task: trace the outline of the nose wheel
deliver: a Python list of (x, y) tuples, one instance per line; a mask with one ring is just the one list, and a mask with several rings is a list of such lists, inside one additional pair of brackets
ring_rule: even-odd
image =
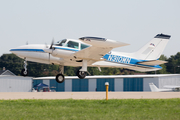
[(21, 74), (23, 76), (28, 76), (28, 70), (22, 69)]

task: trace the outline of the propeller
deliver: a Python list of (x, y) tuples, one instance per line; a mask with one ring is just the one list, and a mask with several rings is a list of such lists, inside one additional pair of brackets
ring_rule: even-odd
[[(54, 43), (54, 39), (53, 37), (50, 48), (48, 49), (53, 49), (53, 47), (52, 47)], [(50, 62), (50, 54), (52, 53), (49, 53), (49, 64)]]
[(53, 37), (50, 48), (48, 49), (52, 49), (52, 47), (54, 43), (54, 39)]

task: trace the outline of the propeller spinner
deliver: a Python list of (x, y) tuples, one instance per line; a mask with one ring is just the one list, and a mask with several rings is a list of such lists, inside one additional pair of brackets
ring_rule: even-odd
[(48, 53), (49, 53), (49, 64), (50, 62), (50, 53), (51, 55), (54, 49), (53, 46), (54, 42), (54, 38), (53, 37), (51, 44), (49, 48), (44, 49), (45, 52)]

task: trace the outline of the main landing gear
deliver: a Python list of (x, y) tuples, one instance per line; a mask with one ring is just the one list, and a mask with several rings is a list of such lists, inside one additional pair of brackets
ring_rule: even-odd
[[(87, 71), (87, 60), (83, 60), (82, 64), (82, 68), (81, 69), (77, 71), (77, 75), (80, 79), (84, 79), (86, 77), (87, 73), (89, 74)], [(59, 66), (59, 70), (60, 70), (59, 74), (56, 75), (56, 81), (59, 83), (63, 83), (65, 79), (63, 74), (64, 72), (64, 66)]]
[[(60, 73), (56, 75), (56, 81), (59, 83), (63, 83), (65, 79), (63, 74), (61, 73)], [(77, 74), (77, 75), (80, 79), (84, 79), (85, 78), (87, 73), (83, 71), (79, 71), (78, 69)]]
[(77, 71), (77, 75), (80, 79), (84, 79), (86, 77), (87, 73), (84, 71), (77, 70), (79, 71)]
[(86, 77), (87, 71), (87, 60), (83, 60), (82, 64), (82, 68), (81, 69), (77, 71), (77, 75), (80, 79), (84, 79)]
[(64, 74), (63, 76), (64, 70), (64, 66), (59, 66), (59, 70), (60, 70), (59, 74), (56, 75), (56, 81), (59, 83), (63, 83), (65, 79), (64, 78)]
[(27, 66), (27, 62), (28, 61), (24, 60), (24, 69), (22, 69), (21, 74), (23, 76), (27, 76), (28, 74)]
[(64, 75), (60, 73), (61, 74), (57, 74), (56, 77), (56, 81), (59, 83), (63, 83), (65, 79), (64, 80)]
[[(62, 69), (60, 70), (60, 73), (56, 75), (56, 80), (58, 83), (63, 83), (65, 79), (62, 71)], [(81, 71), (79, 70), (77, 71), (77, 75), (80, 79), (84, 79), (86, 76), (87, 73), (85, 71)], [(62, 68), (62, 67), (61, 67)]]

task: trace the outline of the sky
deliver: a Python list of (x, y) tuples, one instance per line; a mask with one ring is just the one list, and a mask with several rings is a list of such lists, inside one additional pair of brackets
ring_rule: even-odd
[(135, 52), (152, 39), (157, 35), (161, 33), (171, 35), (171, 38), (164, 51), (163, 54), (168, 57), (175, 54), (180, 51), (180, 0), (0, 0), (0, 56), (3, 54), (10, 53), (9, 49), (24, 45), (28, 42), (30, 44), (50, 44), (53, 38), (57, 41), (66, 38), (77, 39), (84, 36), (104, 37), (105, 38), (127, 43), (131, 45), (123, 47), (117, 48), (116, 47), (115, 51), (124, 52)]

